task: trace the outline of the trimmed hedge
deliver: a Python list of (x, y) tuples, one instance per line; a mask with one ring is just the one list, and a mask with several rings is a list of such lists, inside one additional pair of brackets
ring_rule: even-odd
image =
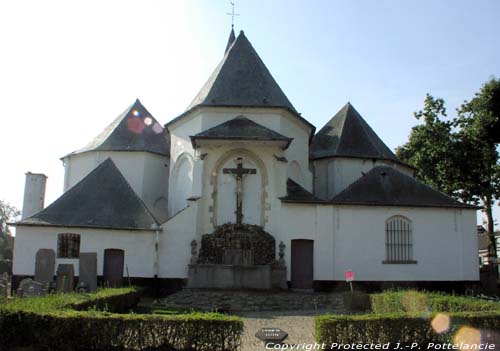
[(494, 333), (500, 331), (500, 315), (496, 312), (488, 312), (466, 313), (460, 312), (445, 315), (450, 318), (450, 327), (444, 332), (440, 334), (435, 331), (431, 324), (435, 315), (425, 317), (405, 314), (359, 315), (320, 316), (315, 318), (315, 335), (316, 341), (330, 346), (334, 343), (341, 344), (375, 344), (400, 343), (406, 346), (416, 342), (419, 347), (426, 347), (431, 343), (451, 343), (458, 330), (464, 326), (475, 328), (483, 331), (480, 342), (494, 344), (500, 342), (499, 335)]
[[(137, 302), (137, 291), (133, 289), (105, 289), (95, 294), (72, 294), (56, 295), (39, 298), (16, 299), (0, 307), (0, 345), (7, 347), (19, 347), (32, 346), (39, 350), (143, 350), (148, 349), (218, 351), (237, 350), (244, 325), (240, 319), (212, 313), (208, 314), (195, 313), (169, 316), (111, 313), (107, 311), (119, 311), (127, 310)], [(103, 307), (106, 311), (101, 311)]]
[(370, 295), (372, 310), (375, 313), (390, 313), (407, 312), (411, 313), (432, 312), (461, 312), (484, 311), (498, 311), (500, 314), (500, 303), (491, 301), (482, 300), (470, 297), (449, 295), (432, 292), (432, 293), (413, 290), (405, 291), (389, 291)]
[[(481, 330), (482, 343), (500, 343), (499, 334), (494, 334), (500, 330), (500, 303), (476, 299), (470, 297), (447, 295), (440, 293), (430, 293), (412, 290), (405, 291), (391, 291), (370, 295), (372, 309), (374, 313), (362, 315), (336, 315), (315, 317), (315, 334), (317, 342), (329, 345), (333, 343), (342, 344), (365, 344), (372, 343), (377, 344), (398, 343), (410, 345), (415, 342), (421, 347), (426, 347), (430, 343), (442, 343), (453, 342), (453, 338), (459, 329), (465, 326)], [(434, 320), (437, 315), (441, 316)]]

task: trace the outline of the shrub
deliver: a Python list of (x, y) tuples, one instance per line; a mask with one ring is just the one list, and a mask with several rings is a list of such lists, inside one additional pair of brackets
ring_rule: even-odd
[(489, 301), (481, 300), (469, 297), (448, 295), (440, 293), (433, 293), (411, 290), (403, 291), (389, 291), (370, 295), (371, 300), (372, 310), (375, 313), (391, 313), (406, 312), (413, 313), (436, 312), (459, 312), (482, 311), (500, 311), (500, 303)]
[(498, 335), (493, 332), (500, 330), (500, 315), (496, 312), (477, 312), (475, 313), (454, 313), (447, 315), (445, 319), (449, 318), (449, 326), (441, 333), (436, 332), (433, 326), (434, 315), (424, 317), (406, 314), (379, 314), (340, 316), (321, 316), (315, 318), (315, 337), (317, 342), (329, 345), (333, 343), (342, 344), (368, 344), (372, 343), (376, 344), (399, 343), (409, 345), (416, 342), (419, 347), (426, 347), (431, 343), (442, 343), (453, 342), (460, 328), (465, 326), (481, 331), (480, 343), (499, 343)]
[(110, 311), (128, 310), (137, 300), (137, 292), (133, 289), (105, 289), (95, 294), (68, 294), (26, 299), (16, 299), (0, 307), (0, 345), (12, 347), (35, 346), (37, 350), (141, 350), (156, 348), (175, 350), (235, 350), (239, 345), (243, 324), (240, 319), (223, 315), (194, 313), (172, 316), (129, 314), (116, 314), (98, 309), (106, 308)]

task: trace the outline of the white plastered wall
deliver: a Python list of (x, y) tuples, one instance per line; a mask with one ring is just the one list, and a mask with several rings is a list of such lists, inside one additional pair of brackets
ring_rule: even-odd
[[(286, 245), (285, 259), (289, 268), (291, 239), (314, 239), (314, 279), (343, 281), (346, 269), (352, 269), (356, 274), (356, 281), (474, 281), (479, 279), (477, 260), (476, 216), (474, 210), (428, 208), (407, 208), (364, 206), (340, 206), (283, 204), (280, 217), (280, 224), (273, 233), (277, 242), (283, 240)], [(396, 215), (401, 215), (411, 219), (413, 231), (413, 255), (418, 264), (383, 264), (385, 257), (385, 220)]]
[(98, 275), (103, 275), (104, 249), (124, 249), (124, 276), (126, 276), (126, 266), (128, 266), (130, 277), (154, 277), (154, 270), (155, 248), (154, 249), (155, 235), (154, 231), (133, 231), (78, 228), (40, 227), (18, 226), (16, 230), (16, 236), (14, 248), (13, 275), (34, 275), (36, 253), (40, 248), (53, 249), (56, 254), (56, 271), (58, 264), (67, 263), (73, 264), (75, 275), (79, 275), (79, 259), (57, 258), (57, 238), (59, 233), (69, 233), (80, 234), (80, 252), (97, 252), (97, 265)]

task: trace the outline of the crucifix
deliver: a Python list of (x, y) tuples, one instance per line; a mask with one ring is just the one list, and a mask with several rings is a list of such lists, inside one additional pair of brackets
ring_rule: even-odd
[(237, 224), (242, 224), (243, 216), (243, 205), (242, 201), (243, 197), (243, 177), (248, 174), (256, 174), (256, 169), (243, 168), (243, 159), (240, 157), (236, 159), (237, 167), (235, 168), (223, 168), (223, 174), (230, 174), (234, 176), (236, 180), (236, 212), (235, 210)]
[(234, 12), (234, 8), (235, 4), (232, 2), (230, 2), (230, 3), (232, 7), (232, 12), (230, 13), (226, 13), (226, 15), (228, 15), (232, 16), (232, 28), (234, 28), (234, 18), (235, 16), (239, 16), (239, 14), (237, 14)]

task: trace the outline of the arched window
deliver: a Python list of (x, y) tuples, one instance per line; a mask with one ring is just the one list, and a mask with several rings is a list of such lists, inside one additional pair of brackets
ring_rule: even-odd
[(401, 216), (390, 217), (386, 222), (386, 259), (383, 263), (415, 263), (413, 256), (413, 242), (412, 225), (410, 220)]
[(80, 251), (80, 235), (78, 234), (67, 233), (58, 234), (58, 258), (78, 258)]

